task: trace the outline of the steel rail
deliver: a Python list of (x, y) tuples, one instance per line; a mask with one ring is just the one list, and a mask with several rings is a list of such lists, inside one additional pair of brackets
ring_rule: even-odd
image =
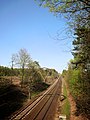
[(43, 120), (48, 112), (49, 109), (54, 99), (54, 97), (55, 97), (58, 90), (58, 86), (57, 86), (54, 91), (55, 92), (51, 92), (54, 94), (50, 95), (50, 97), (46, 103), (43, 107), (39, 112), (35, 118), (32, 120)]
[[(18, 113), (14, 116), (11, 118), (9, 119), (12, 120), (21, 120), (22, 119), (23, 120), (30, 111), (31, 110), (42, 100), (49, 94), (53, 94), (49, 92), (51, 92), (52, 91), (53, 93), (53, 89), (54, 89), (56, 85), (58, 80), (56, 81), (55, 81), (53, 85), (49, 87), (47, 91), (35, 101), (32, 103), (28, 105)], [(48, 99), (47, 100), (51, 97), (50, 96), (46, 98)], [(47, 101), (46, 100), (46, 102), (47, 102)]]
[[(56, 88), (54, 86), (54, 88), (51, 92), (50, 90), (50, 94), (48, 94), (40, 101), (28, 112), (28, 115), (27, 113), (23, 119), (20, 120), (35, 120), (39, 114), (44, 108), (45, 105), (46, 107), (46, 104), (50, 101), (51, 102), (53, 94), (56, 92)], [(40, 117), (41, 117), (41, 116), (40, 115)]]

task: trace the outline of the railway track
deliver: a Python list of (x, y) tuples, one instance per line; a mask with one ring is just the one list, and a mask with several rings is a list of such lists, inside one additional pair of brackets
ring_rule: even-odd
[(51, 117), (53, 118), (51, 120), (53, 120), (54, 115), (53, 111), (55, 110), (55, 106), (53, 105), (56, 105), (58, 97), (60, 93), (59, 94), (60, 90), (59, 92), (60, 86), (60, 80), (58, 80), (60, 79), (56, 80), (52, 86), (50, 86), (48, 90), (36, 100), (33, 102), (29, 104), (23, 109), (18, 113), (11, 118), (9, 119), (12, 120), (50, 120)]

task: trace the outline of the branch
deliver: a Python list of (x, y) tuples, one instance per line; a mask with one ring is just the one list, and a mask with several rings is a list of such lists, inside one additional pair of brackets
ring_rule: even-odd
[(80, 2), (82, 2), (86, 4), (88, 6), (90, 6), (90, 1), (88, 0), (80, 0)]

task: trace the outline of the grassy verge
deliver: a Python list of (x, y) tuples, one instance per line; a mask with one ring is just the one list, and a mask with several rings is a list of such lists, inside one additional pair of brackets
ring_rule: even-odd
[(61, 114), (66, 115), (67, 119), (68, 120), (70, 119), (70, 104), (68, 100), (66, 87), (64, 84), (63, 89), (63, 93), (66, 98), (63, 102), (62, 104), (61, 113)]

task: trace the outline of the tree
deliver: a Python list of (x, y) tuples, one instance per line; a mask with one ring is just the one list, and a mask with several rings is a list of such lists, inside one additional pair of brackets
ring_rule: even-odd
[(32, 61), (28, 64), (28, 68), (24, 71), (26, 72), (25, 77), (25, 81), (27, 84), (29, 92), (29, 99), (31, 99), (31, 97), (32, 91), (36, 90), (38, 87), (38, 85), (42, 83), (43, 79), (43, 77), (40, 71), (40, 66), (38, 62), (36, 61)]
[(31, 58), (29, 54), (26, 49), (22, 48), (24, 49), (20, 49), (19, 52), (13, 55), (14, 58), (13, 59), (16, 64), (17, 66), (18, 64), (18, 68), (19, 66), (22, 70), (21, 72), (22, 74), (22, 83), (23, 83), (25, 71), (25, 69), (31, 61)]
[(57, 12), (61, 13), (60, 12), (64, 13), (68, 12), (66, 13), (70, 12), (74, 12), (73, 13), (80, 11), (82, 11), (86, 12), (84, 11), (90, 12), (90, 8), (89, 10), (90, 6), (90, 1), (88, 0), (38, 0), (40, 3), (40, 5), (44, 4), (45, 6), (50, 8), (51, 11)]
[(89, 27), (90, 23), (90, 13), (89, 15), (90, 11), (90, 0), (37, 0), (35, 1), (39, 1), (40, 5), (45, 6), (43, 7), (48, 7), (51, 13), (52, 12), (56, 14), (54, 15), (64, 15), (64, 17), (68, 19), (68, 22), (71, 27), (73, 26), (73, 28), (77, 27), (77, 25), (76, 21), (80, 22), (78, 23), (82, 25), (87, 25), (87, 23)]
[(28, 66), (28, 67), (31, 71), (33, 81), (43, 81), (44, 79), (44, 78), (40, 70), (41, 70), (41, 68), (38, 62), (36, 61), (32, 61)]

